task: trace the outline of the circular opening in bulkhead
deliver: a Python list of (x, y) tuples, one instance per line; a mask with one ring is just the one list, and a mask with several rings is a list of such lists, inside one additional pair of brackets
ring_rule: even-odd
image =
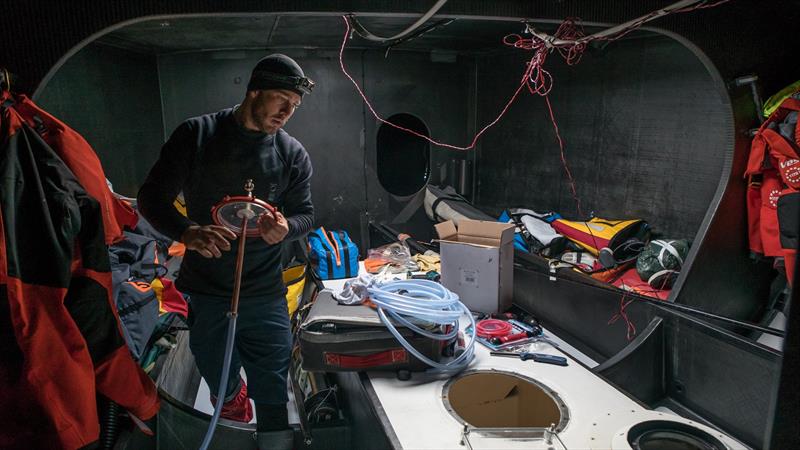
[(495, 371), (487, 372), (478, 371), (465, 374), (448, 382), (444, 387), (443, 398), (446, 407), (452, 415), (461, 422), (476, 428), (546, 428), (556, 424), (556, 431), (562, 430), (570, 417), (566, 405), (554, 391), (532, 379), (512, 374)]
[(634, 450), (723, 450), (728, 449), (723, 443), (708, 433), (700, 429), (684, 423), (669, 421), (646, 421), (633, 426), (628, 433), (628, 442)]

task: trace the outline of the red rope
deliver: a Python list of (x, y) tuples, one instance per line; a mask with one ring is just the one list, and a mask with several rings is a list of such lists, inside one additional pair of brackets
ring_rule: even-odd
[(608, 325), (611, 325), (621, 318), (625, 321), (626, 325), (626, 337), (628, 341), (631, 341), (635, 336), (637, 332), (636, 328), (632, 321), (629, 319), (625, 310), (629, 304), (631, 304), (634, 300), (632, 299), (625, 302), (626, 297), (627, 299), (628, 292), (624, 291), (622, 296), (620, 299), (620, 307), (619, 312), (612, 316), (610, 320), (608, 321)]
[[(572, 196), (575, 201), (578, 214), (583, 216), (577, 189), (566, 159), (563, 140), (560, 135), (548, 95), (553, 87), (553, 77), (544, 67), (547, 56), (552, 49), (556, 50), (569, 66), (579, 62), (588, 44), (593, 41), (614, 41), (641, 27), (649, 19), (658, 15), (658, 11), (653, 11), (627, 28), (615, 34), (604, 37), (592, 37), (582, 40), (585, 34), (579, 18), (568, 18), (563, 21), (553, 35), (553, 39), (569, 41), (581, 41), (556, 45), (549, 41), (535, 36), (528, 38), (515, 34), (505, 36), (502, 43), (516, 48), (534, 51), (518, 87), (495, 119), (481, 129), (474, 137), (468, 146), (457, 146), (441, 142), (416, 131), (401, 126), (384, 119), (377, 113), (359, 85), (347, 71), (343, 61), (343, 53), (352, 29), (348, 17), (342, 15), (346, 28), (339, 54), (339, 62), (342, 71), (354, 86), (374, 117), (380, 122), (423, 139), (437, 146), (458, 150), (470, 150), (475, 148), (477, 141), (483, 133), (496, 124), (504, 116), (523, 88), (527, 87), (529, 92), (544, 97), (559, 146), (561, 162), (567, 175)], [(705, 2), (694, 6), (673, 11), (667, 14), (682, 13), (718, 6), (730, 0), (719, 0), (712, 3)]]
[(358, 84), (346, 70), (343, 60), (343, 54), (346, 42), (350, 33), (351, 27), (349, 21), (346, 16), (342, 16), (346, 25), (346, 30), (339, 53), (339, 59), (341, 70), (354, 86), (372, 114), (378, 121), (426, 140), (431, 143), (437, 146), (458, 150), (470, 150), (475, 148), (477, 141), (482, 134), (497, 123), (507, 111), (525, 85), (524, 79), (497, 117), (478, 132), (468, 146), (464, 147), (443, 143), (418, 132), (401, 126), (386, 120), (377, 113), (371, 103), (367, 98)]
[[(614, 41), (639, 28), (650, 18), (658, 14), (658, 11), (653, 11), (626, 29), (614, 35), (598, 38), (593, 37), (579, 42), (557, 45), (553, 45), (535, 36), (527, 39), (515, 34), (506, 36), (503, 41), (507, 45), (526, 50), (535, 50), (519, 86), (496, 118), (479, 131), (468, 146), (459, 146), (443, 143), (413, 130), (398, 125), (382, 118), (375, 110), (358, 84), (346, 70), (343, 60), (343, 53), (352, 28), (348, 16), (341, 16), (345, 22), (346, 28), (339, 54), (339, 59), (341, 70), (354, 86), (374, 116), (378, 121), (426, 140), (437, 146), (458, 150), (469, 150), (474, 148), (480, 136), (500, 120), (517, 97), (523, 86), (527, 86), (530, 93), (546, 97), (552, 88), (553, 82), (551, 74), (543, 68), (548, 53), (551, 47), (556, 49), (569, 66), (578, 63), (589, 42), (596, 40)], [(560, 25), (553, 37), (560, 40), (574, 41), (583, 38), (585, 34), (578, 18), (567, 18)], [(711, 8), (725, 3), (730, 0), (719, 0), (712, 3), (705, 3), (667, 13), (683, 13), (701, 9)], [(551, 119), (558, 134), (551, 106), (548, 102)], [(562, 163), (566, 162), (563, 153), (563, 142), (558, 135), (559, 144), (562, 149)], [(573, 196), (576, 196), (574, 186), (572, 186)], [(513, 37), (517, 37), (516, 41), (509, 41)], [(569, 173), (569, 169), (565, 166), (565, 170)]]
[[(579, 217), (585, 217), (582, 211), (580, 199), (577, 193), (575, 181), (572, 175), (567, 162), (564, 150), (564, 145), (557, 125), (549, 98), (546, 94), (544, 97), (559, 146), (561, 162), (568, 179), (571, 193), (576, 205), (576, 209), (578, 213)], [(587, 228), (594, 239), (594, 237), (591, 228), (587, 224)], [(597, 241), (594, 242), (596, 249), (597, 247)]]

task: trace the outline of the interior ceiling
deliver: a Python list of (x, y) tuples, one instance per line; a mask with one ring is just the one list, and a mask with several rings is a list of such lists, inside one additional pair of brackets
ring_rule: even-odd
[[(156, 54), (222, 49), (302, 48), (339, 48), (345, 31), (345, 25), (341, 16), (283, 15), (250, 14), (245, 16), (218, 16), (184, 17), (147, 20), (125, 26), (101, 37), (96, 42), (143, 53)], [(436, 25), (428, 31), (398, 44), (395, 48), (406, 50), (451, 52), (460, 54), (471, 53), (485, 53), (510, 49), (502, 44), (503, 36), (514, 33), (523, 33), (524, 25), (518, 20), (508, 21), (469, 19), (451, 19), (435, 16), (419, 28), (424, 29)], [(416, 17), (380, 16), (359, 16), (358, 21), (373, 34), (381, 36), (391, 36), (403, 31), (415, 21)], [(348, 48), (383, 48), (384, 44), (374, 43), (355, 35), (348, 43)], [(550, 23), (537, 26), (540, 30), (552, 33), (557, 25)]]

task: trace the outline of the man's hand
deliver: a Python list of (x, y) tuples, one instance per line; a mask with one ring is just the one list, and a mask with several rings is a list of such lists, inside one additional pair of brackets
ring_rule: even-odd
[(206, 258), (216, 257), (217, 258), (221, 257), (222, 251), (228, 251), (231, 247), (228, 240), (235, 240), (237, 237), (235, 233), (226, 227), (217, 225), (208, 225), (204, 226), (194, 225), (187, 228), (181, 236), (181, 240), (185, 245), (187, 249), (196, 251)]
[(260, 216), (258, 220), (259, 228), (262, 239), (271, 245), (274, 245), (281, 242), (288, 233), (288, 223), (285, 217), (278, 211), (274, 211), (274, 213), (265, 213)]

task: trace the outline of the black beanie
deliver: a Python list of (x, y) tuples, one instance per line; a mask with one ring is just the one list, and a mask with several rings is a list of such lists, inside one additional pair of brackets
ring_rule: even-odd
[(285, 89), (293, 91), (302, 96), (306, 93), (310, 93), (313, 88), (314, 84), (310, 79), (306, 78), (302, 68), (291, 58), (282, 54), (272, 54), (261, 59), (253, 69), (250, 80), (247, 87), (248, 91), (254, 90), (273, 89)]

